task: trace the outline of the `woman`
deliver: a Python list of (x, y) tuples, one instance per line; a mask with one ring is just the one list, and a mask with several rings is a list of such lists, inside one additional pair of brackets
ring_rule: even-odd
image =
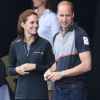
[(27, 10), (22, 13), (19, 18), (18, 25), (18, 38), (11, 43), (10, 51), (9, 52), (9, 63), (8, 70), (7, 70), (9, 75), (18, 75), (19, 77), (17, 83), (16, 91), (15, 95), (15, 99), (18, 100), (48, 100), (48, 94), (47, 83), (44, 81), (43, 76), (44, 72), (54, 63), (54, 56), (52, 52), (52, 48), (49, 42), (46, 40), (38, 36), (37, 31), (39, 26), (38, 21), (38, 17), (36, 13), (32, 10)]

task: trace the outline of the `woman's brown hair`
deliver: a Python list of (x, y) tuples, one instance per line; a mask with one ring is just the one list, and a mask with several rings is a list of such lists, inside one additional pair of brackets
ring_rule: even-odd
[(34, 11), (33, 9), (29, 9), (27, 10), (26, 10), (20, 14), (17, 27), (18, 37), (20, 38), (24, 38), (24, 30), (21, 24), (26, 22), (28, 17), (32, 15), (36, 15), (37, 17), (37, 15)]

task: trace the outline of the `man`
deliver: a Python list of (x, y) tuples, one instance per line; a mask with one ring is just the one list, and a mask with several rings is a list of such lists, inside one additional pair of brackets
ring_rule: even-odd
[(73, 22), (74, 16), (73, 6), (71, 2), (66, 1), (62, 1), (58, 4), (57, 11), (57, 17), (59, 22), (61, 26), (61, 29), (59, 33), (55, 35), (54, 42), (54, 48), (53, 46), (56, 61), (56, 65), (55, 63), (49, 70), (48, 69), (44, 75), (44, 79), (47, 80), (51, 80), (55, 82), (54, 96), (54, 100), (87, 100), (86, 85), (86, 83), (85, 85), (87, 79), (86, 72), (90, 71), (91, 69), (91, 55), (89, 46), (89, 42), (88, 37), (85, 31), (81, 28), (75, 23)]

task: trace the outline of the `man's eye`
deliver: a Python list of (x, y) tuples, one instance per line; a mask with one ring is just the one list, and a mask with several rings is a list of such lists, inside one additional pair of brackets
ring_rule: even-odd
[(63, 17), (65, 15), (62, 14), (59, 16)]

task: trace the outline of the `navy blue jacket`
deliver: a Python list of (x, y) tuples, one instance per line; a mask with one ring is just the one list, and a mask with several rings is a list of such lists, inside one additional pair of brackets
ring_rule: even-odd
[(15, 68), (18, 64), (18, 66), (26, 63), (35, 63), (36, 65), (36, 69), (32, 71), (31, 70), (29, 75), (18, 75), (19, 77), (17, 83), (15, 98), (18, 99), (47, 99), (48, 97), (48, 93), (47, 84), (44, 80), (43, 75), (46, 70), (55, 62), (54, 55), (53, 56), (52, 48), (49, 42), (46, 40), (38, 36), (35, 42), (32, 43), (30, 48), (29, 52), (27, 51), (26, 44), (22, 39), (17, 39), (12, 42), (11, 45), (9, 53), (9, 65), (7, 71), (9, 75), (17, 75), (16, 70), (15, 72)]

